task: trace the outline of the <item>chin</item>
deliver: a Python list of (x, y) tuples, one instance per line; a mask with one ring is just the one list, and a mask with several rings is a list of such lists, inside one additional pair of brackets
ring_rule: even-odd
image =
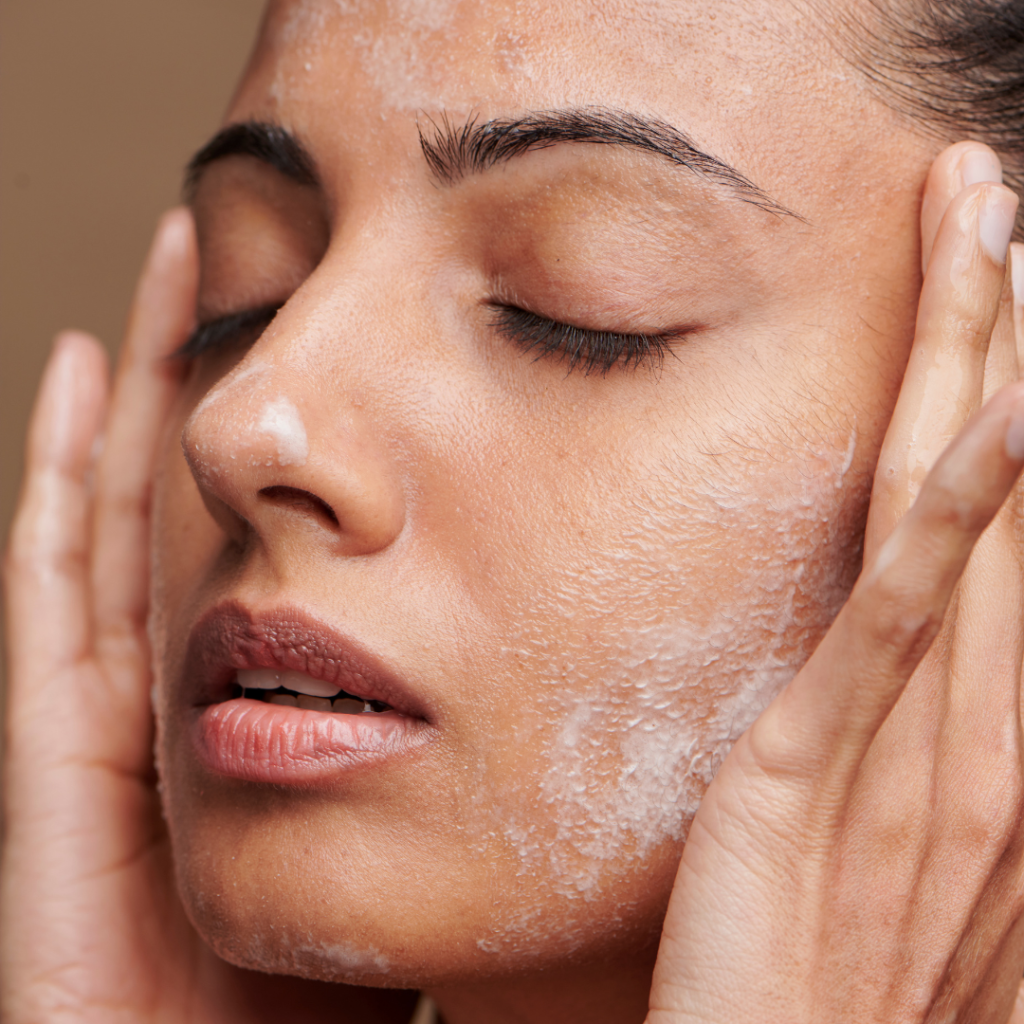
[(299, 792), (241, 782), (167, 778), (164, 785), (180, 892), (189, 917), (202, 938), (224, 960), (250, 970), (373, 987), (435, 989), (528, 974), (590, 969), (595, 964), (653, 959), (681, 847), (668, 841), (639, 861), (624, 847), (621, 858), (596, 863), (564, 851), (563, 878), (572, 871), (589, 884), (573, 892), (544, 873), (527, 872), (503, 840), (483, 856), (475, 854), (486, 838), (453, 829), (444, 843), (424, 812), (421, 829), (407, 815), (325, 805), (322, 791)]

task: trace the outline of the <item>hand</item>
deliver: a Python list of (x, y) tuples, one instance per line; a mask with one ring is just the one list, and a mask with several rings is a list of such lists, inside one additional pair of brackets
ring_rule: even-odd
[(192, 929), (178, 901), (153, 772), (149, 650), (146, 635), (149, 554), (148, 507), (155, 449), (179, 386), (180, 366), (167, 357), (184, 341), (192, 325), (197, 274), (194, 232), (189, 212), (176, 209), (163, 218), (138, 288), (112, 398), (108, 399), (106, 358), (97, 340), (75, 332), (59, 337), (47, 368), (30, 427), (24, 488), (11, 536), (6, 573), (10, 665), (6, 749), (6, 833), (0, 893), (0, 953), (4, 966), (0, 1016), (8, 1024), (142, 1024), (225, 1024), (285, 1019), (292, 1022), (336, 1021), (342, 1006), (350, 1021), (408, 1021), (413, 999), (408, 993), (377, 992), (240, 971), (213, 957)]
[[(1022, 761), (1021, 666), (1024, 649), (1024, 524), (1018, 475), (1024, 462), (1024, 384), (1018, 381), (1019, 352), (1024, 351), (1021, 308), (1010, 301), (1001, 254), (1017, 199), (1000, 185), (963, 182), (995, 180), (998, 163), (986, 147), (964, 142), (942, 153), (929, 176), (921, 221), (926, 268), (913, 350), (876, 471), (865, 542), (864, 569), (846, 605), (808, 663), (735, 747), (709, 789), (691, 828), (667, 915), (651, 996), (649, 1024), (733, 1023), (1004, 1022), (1011, 1018), (1024, 968), (1024, 765)], [(1023, 246), (1015, 248), (1019, 284), (1024, 270)]]

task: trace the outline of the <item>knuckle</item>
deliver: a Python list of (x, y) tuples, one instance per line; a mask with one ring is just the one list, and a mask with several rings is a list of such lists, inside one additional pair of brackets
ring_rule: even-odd
[(34, 546), (24, 543), (24, 538), (13, 538), (8, 545), (4, 555), (4, 574), (8, 584), (12, 584), (22, 579), (30, 578), (38, 568), (43, 560), (41, 554)]
[(890, 651), (896, 657), (915, 657), (928, 646), (937, 633), (942, 621), (942, 609), (936, 607), (933, 594), (920, 592), (909, 582), (905, 573), (888, 570), (879, 576), (867, 593), (860, 595), (858, 618), (863, 622), (867, 641), (875, 647)]
[(1024, 782), (1021, 778), (1019, 767), (1015, 765), (1002, 771), (989, 772), (986, 778), (970, 788), (970, 799), (965, 802), (958, 825), (959, 845), (964, 849), (978, 855), (1001, 853), (1018, 837), (1024, 805)]
[(44, 581), (54, 578), (77, 576), (87, 569), (89, 561), (86, 551), (70, 546), (58, 546), (46, 547), (34, 544), (16, 544), (12, 543), (5, 552), (3, 570), (8, 586), (23, 581)]
[(987, 501), (980, 500), (974, 470), (966, 475), (962, 466), (940, 460), (926, 481), (927, 500), (921, 507), (919, 520), (920, 540), (930, 548), (929, 554), (940, 560), (957, 551), (964, 540), (975, 536), (988, 521), (992, 512)]

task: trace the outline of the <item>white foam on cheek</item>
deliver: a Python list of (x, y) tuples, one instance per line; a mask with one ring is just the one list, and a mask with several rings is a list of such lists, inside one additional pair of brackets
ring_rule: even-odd
[(260, 432), (270, 435), (275, 441), (277, 446), (277, 461), (280, 466), (295, 465), (300, 466), (305, 464), (309, 451), (307, 434), (299, 411), (287, 397), (281, 396), (264, 405), (257, 427)]
[(836, 482), (837, 489), (841, 487), (847, 473), (851, 467), (854, 459), (858, 438), (858, 432), (855, 424), (849, 436), (846, 453), (842, 464), (839, 470), (838, 480)]
[[(536, 664), (543, 683), (539, 701), (544, 719), (553, 723), (538, 786), (543, 815), (524, 789), (522, 807), (509, 800), (495, 828), (518, 857), (523, 878), (543, 879), (551, 894), (569, 898), (570, 920), (560, 917), (561, 941), (570, 948), (587, 942), (586, 912), (579, 908), (592, 899), (608, 899), (611, 877), (641, 863), (665, 841), (682, 841), (706, 789), (735, 742), (800, 668), (848, 592), (851, 572), (836, 563), (835, 548), (841, 536), (837, 512), (857, 441), (853, 432), (845, 449), (809, 457), (807, 470), (797, 480), (764, 479), (738, 471), (735, 479), (712, 495), (709, 509), (665, 507), (652, 511), (625, 534), (621, 550), (608, 561), (594, 565), (552, 604), (547, 599), (516, 641), (515, 655)], [(539, 905), (521, 905), (477, 944), (488, 953), (521, 956), (528, 953), (548, 917)], [(551, 620), (585, 616), (602, 644), (576, 651), (572, 659), (540, 638), (551, 635)], [(679, 611), (648, 623), (629, 619), (630, 609), (674, 608)], [(618, 606), (601, 608), (604, 593), (618, 595)], [(673, 538), (692, 537), (667, 557)], [(622, 602), (623, 580), (629, 580), (629, 600)], [(734, 558), (721, 546), (732, 538)]]

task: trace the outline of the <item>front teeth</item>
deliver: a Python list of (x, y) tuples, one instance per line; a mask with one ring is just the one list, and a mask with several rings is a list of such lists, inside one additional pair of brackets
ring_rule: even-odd
[(280, 671), (272, 669), (238, 670), (234, 696), (242, 696), (275, 704), (333, 713), (350, 714), (378, 713), (391, 710), (387, 704), (377, 701), (368, 701), (350, 694), (334, 685), (296, 671)]
[(297, 671), (280, 671), (272, 669), (255, 669), (253, 670), (240, 670), (237, 674), (237, 682), (244, 689), (272, 690), (282, 688), (301, 694), (317, 697), (333, 698), (338, 692), (340, 688), (323, 680), (317, 679)]

